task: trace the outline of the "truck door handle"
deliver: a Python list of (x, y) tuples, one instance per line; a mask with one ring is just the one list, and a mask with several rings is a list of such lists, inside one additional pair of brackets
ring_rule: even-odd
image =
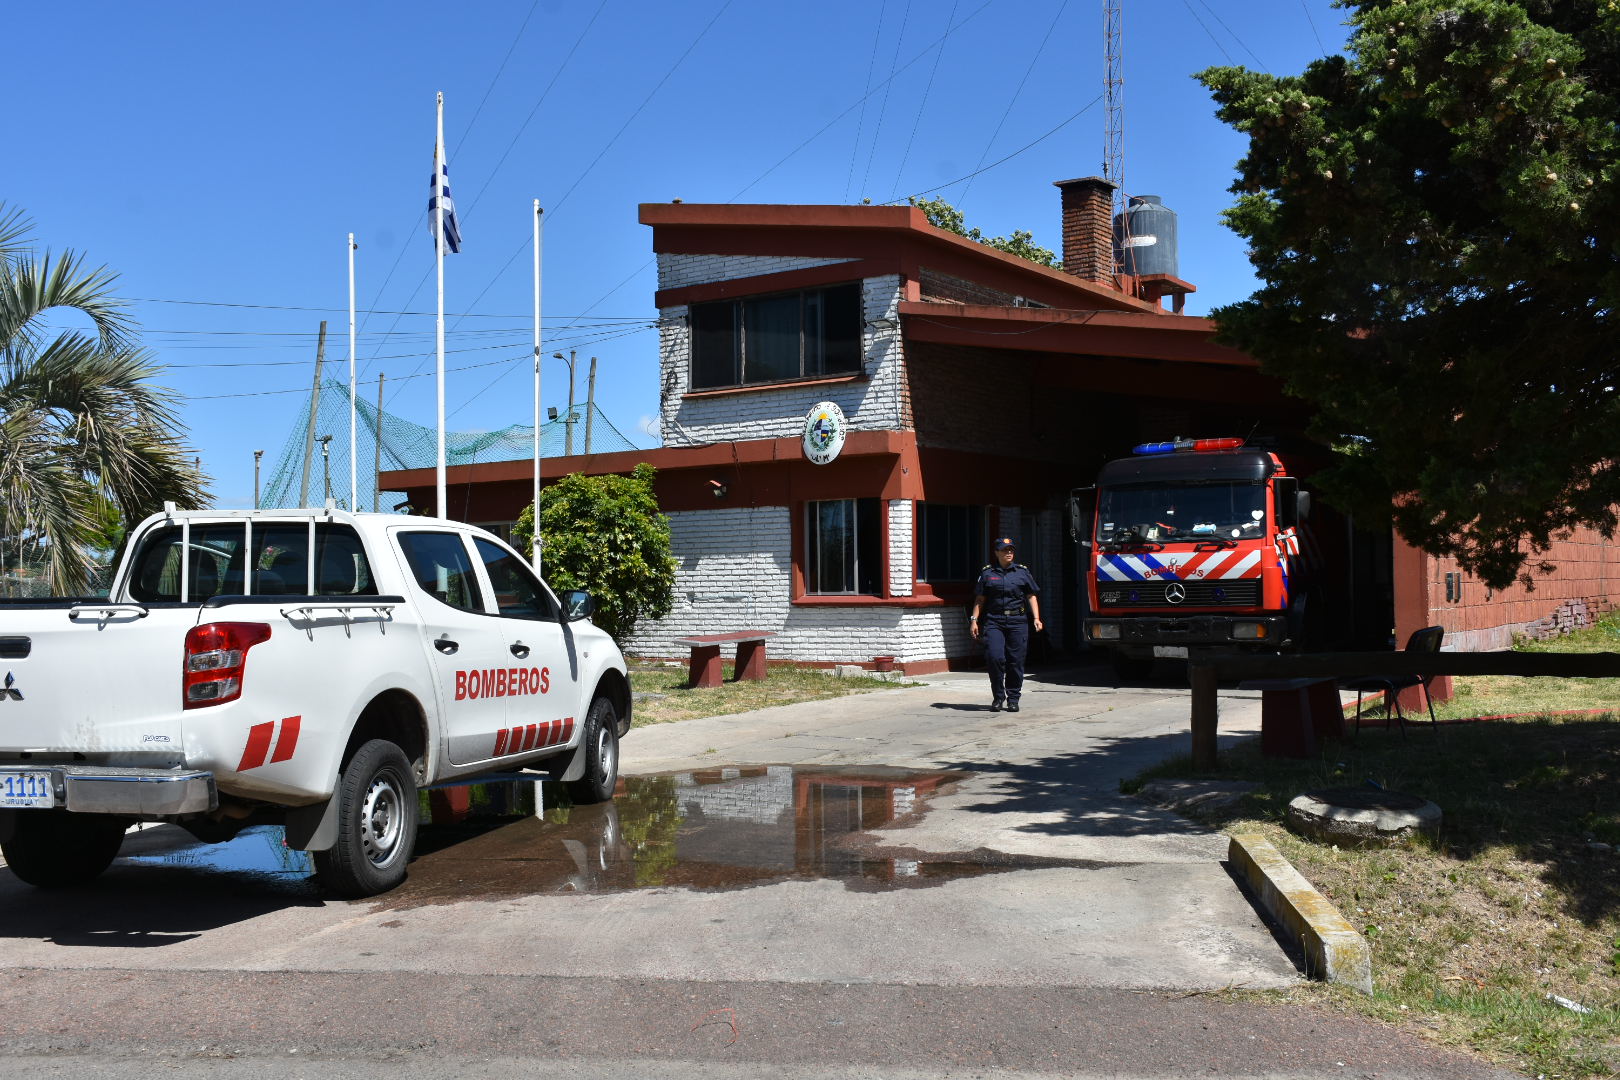
[(516, 658), (523, 659), (529, 655), (530, 651), (530, 647), (521, 643), (516, 643), (509, 646), (509, 650)]
[(446, 638), (435, 639), (434, 645), (440, 652), (448, 655), (456, 652), (459, 648), (459, 642)]

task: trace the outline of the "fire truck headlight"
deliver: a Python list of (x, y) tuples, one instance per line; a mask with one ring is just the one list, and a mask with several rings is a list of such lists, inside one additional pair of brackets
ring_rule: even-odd
[(1120, 625), (1115, 623), (1093, 623), (1089, 626), (1092, 640), (1103, 640), (1116, 641), (1120, 639)]
[(1239, 640), (1255, 640), (1264, 639), (1267, 635), (1267, 628), (1264, 623), (1252, 622), (1237, 622), (1232, 625), (1232, 638)]

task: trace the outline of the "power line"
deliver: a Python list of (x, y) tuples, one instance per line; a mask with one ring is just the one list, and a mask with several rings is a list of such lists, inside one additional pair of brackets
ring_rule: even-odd
[[(1031, 57), (1026, 69), (984, 149), (976, 166), (976, 170), (982, 165), (1015, 105), (1067, 6), (1068, 0), (1062, 1), (1039, 45)], [(969, 175), (967, 184), (958, 200), (959, 207), (964, 204), (972, 185), (972, 179), (979, 173), (975, 172)]]
[(728, 202), (734, 202), (835, 125), (862, 104), (872, 94), (897, 78), (918, 61), (989, 7), (993, 0), (987, 0), (958, 24), (947, 28), (943, 34), (894, 73), (885, 81), (839, 113), (774, 164), (734, 194)]
[(1063, 129), (1102, 100), (1101, 94), (1085, 106), (1036, 139), (998, 160), (963, 177), (957, 178), (940, 185), (913, 193), (908, 196), (897, 196), (886, 201), (892, 204), (919, 198), (924, 195), (945, 189), (972, 177), (991, 170), (1032, 148)]

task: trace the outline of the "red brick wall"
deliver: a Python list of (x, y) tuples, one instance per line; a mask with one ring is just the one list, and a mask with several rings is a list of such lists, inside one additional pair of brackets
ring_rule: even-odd
[[(1461, 573), (1453, 559), (1425, 558), (1429, 623), (1445, 626), (1447, 647), (1462, 651), (1489, 651), (1509, 648), (1516, 633), (1540, 639), (1583, 627), (1620, 601), (1620, 545), (1603, 539), (1594, 529), (1580, 529), (1557, 541), (1541, 560), (1532, 555), (1531, 565), (1543, 560), (1555, 564), (1554, 571), (1545, 575), (1532, 571), (1534, 590), (1516, 584), (1505, 590), (1492, 592), (1476, 579)], [(1454, 574), (1451, 600), (1447, 601), (1447, 574)], [(1402, 627), (1401, 634), (1410, 632), (1411, 627)]]

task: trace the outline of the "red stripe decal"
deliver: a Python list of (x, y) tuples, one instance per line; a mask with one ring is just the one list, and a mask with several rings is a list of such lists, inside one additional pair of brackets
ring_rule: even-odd
[(537, 725), (530, 724), (526, 726), (524, 730), (524, 739), (519, 751), (526, 751), (535, 745), (537, 736)]
[(243, 755), (236, 771), (241, 772), (264, 765), (275, 725), (273, 721), (251, 726)]
[(274, 754), (270, 759), (271, 763), (286, 761), (293, 757), (301, 728), (301, 714), (281, 719), (281, 731), (276, 743)]
[(495, 744), (492, 756), (499, 756), (504, 753), (508, 738), (509, 733), (509, 729), (500, 729), (496, 734)]
[(562, 722), (562, 735), (558, 741), (564, 743), (570, 740), (572, 736), (575, 722), (573, 716), (563, 718)]
[(555, 736), (560, 729), (560, 725), (555, 721), (549, 721), (540, 725), (540, 734), (538, 740), (538, 745), (548, 747), (555, 744), (556, 740)]

